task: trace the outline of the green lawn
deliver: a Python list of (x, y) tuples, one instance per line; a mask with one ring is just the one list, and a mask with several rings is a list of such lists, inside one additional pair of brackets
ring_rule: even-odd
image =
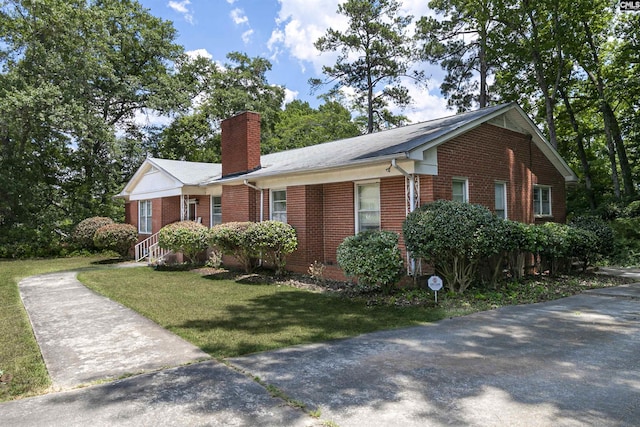
[(347, 337), (373, 331), (419, 324), (440, 319), (446, 315), (442, 309), (419, 307), (400, 308), (387, 306), (367, 307), (366, 301), (355, 301), (327, 294), (315, 293), (282, 285), (240, 283), (230, 280), (218, 280), (193, 272), (178, 272), (156, 271), (144, 268), (122, 270), (94, 271), (81, 274), (79, 279), (92, 289), (137, 311), (169, 330), (191, 342), (216, 358), (223, 358), (299, 344)]
[(0, 384), (0, 401), (23, 396), (43, 393), (50, 386), (50, 380), (26, 313), (19, 295), (17, 284), (21, 278), (44, 273), (85, 268), (91, 267), (93, 262), (97, 262), (100, 258), (79, 257), (41, 260), (11, 261), (0, 261), (0, 369), (5, 375), (5, 382)]
[[(539, 302), (571, 295), (593, 287), (614, 286), (629, 280), (588, 275), (559, 278), (532, 278), (520, 283), (505, 284), (499, 292), (470, 288), (463, 296), (442, 294), (439, 307), (434, 307), (432, 294), (421, 290), (402, 292), (389, 296), (375, 295), (354, 299), (328, 294), (315, 293), (283, 285), (240, 282), (204, 276), (197, 272), (156, 271), (146, 267), (121, 269), (101, 268), (98, 258), (68, 258), (63, 259), (16, 261), (0, 261), (0, 337), (0, 371), (13, 377), (0, 386), (0, 401), (44, 393), (51, 384), (18, 292), (17, 282), (23, 277), (55, 271), (80, 270), (80, 280), (91, 288), (135, 310), (198, 346), (216, 358), (223, 358), (299, 344), (347, 337), (378, 330), (409, 326), (507, 305)], [(421, 305), (412, 305), (417, 300)]]

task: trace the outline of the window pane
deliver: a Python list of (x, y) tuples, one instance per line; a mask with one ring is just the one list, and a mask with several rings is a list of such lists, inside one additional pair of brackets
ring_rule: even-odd
[(222, 214), (221, 197), (217, 196), (213, 196), (215, 197), (212, 197), (212, 224), (210, 225), (217, 225), (222, 223)]
[(506, 185), (503, 183), (495, 183), (495, 202), (494, 211), (496, 215), (502, 218), (506, 218), (506, 208), (505, 193)]
[(460, 202), (466, 202), (466, 181), (454, 180), (452, 183), (452, 200)]
[(357, 232), (368, 230), (380, 230), (380, 211), (379, 188), (379, 183), (373, 183), (371, 184), (362, 184), (357, 186), (357, 209), (358, 213), (357, 218)]
[(286, 223), (287, 221), (286, 195), (286, 190), (271, 191), (272, 204), (271, 202), (271, 219), (273, 220), (280, 221)]

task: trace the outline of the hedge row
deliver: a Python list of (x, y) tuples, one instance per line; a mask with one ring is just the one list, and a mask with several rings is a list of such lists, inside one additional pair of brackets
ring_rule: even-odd
[(211, 247), (225, 254), (234, 256), (247, 273), (253, 269), (256, 258), (263, 258), (273, 265), (277, 275), (284, 274), (287, 255), (296, 250), (298, 246), (295, 230), (290, 225), (277, 221), (266, 221), (257, 223), (249, 222), (231, 222), (217, 225), (210, 229), (194, 222), (187, 221), (170, 224), (162, 228), (159, 234), (159, 244), (162, 248), (184, 253), (193, 262), (197, 254)]

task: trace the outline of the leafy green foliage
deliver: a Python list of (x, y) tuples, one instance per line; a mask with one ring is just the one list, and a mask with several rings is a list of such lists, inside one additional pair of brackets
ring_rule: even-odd
[[(491, 244), (480, 244), (478, 237), (479, 231), (493, 223), (493, 214), (483, 206), (451, 201), (440, 200), (421, 207), (408, 215), (403, 225), (403, 234), (408, 251), (414, 255), (434, 264), (437, 272), (441, 274), (450, 291), (461, 293), (471, 284), (476, 275), (476, 267), (484, 251), (490, 251), (494, 249)], [(487, 242), (489, 238), (485, 236), (482, 241)]]
[(255, 248), (248, 244), (248, 231), (254, 223), (250, 222), (226, 222), (228, 223), (219, 224), (210, 229), (209, 234), (209, 244), (223, 252), (224, 254), (233, 256), (241, 265), (246, 272), (250, 272), (253, 268), (253, 259), (257, 254)]
[(277, 276), (283, 275), (285, 271), (286, 261), (286, 257), (298, 248), (298, 242), (295, 230), (291, 225), (278, 221), (270, 221), (255, 223), (246, 229), (246, 241), (243, 243), (248, 246), (248, 250), (254, 251), (262, 253), (262, 256), (274, 265)]
[(268, 153), (303, 147), (360, 135), (359, 126), (351, 120), (351, 113), (337, 101), (327, 101), (316, 109), (312, 108), (308, 103), (298, 100), (294, 100), (286, 105), (284, 110), (280, 113), (278, 121), (275, 126), (273, 137), (267, 140), (262, 147), (262, 153)]
[(95, 247), (102, 249), (106, 249), (116, 251), (122, 258), (127, 257), (132, 246), (137, 240), (138, 236), (138, 232), (136, 227), (130, 224), (108, 224), (97, 229), (93, 239)]
[(614, 251), (611, 257), (617, 264), (626, 265), (638, 265), (640, 262), (640, 216), (633, 218), (618, 218), (612, 221), (611, 225), (614, 231), (615, 241)]
[[(17, 227), (39, 231), (29, 234), (30, 240), (21, 243), (40, 247), (42, 239), (49, 238), (54, 243), (56, 230), (64, 231), (68, 225), (92, 216), (121, 217), (124, 213), (122, 202), (112, 199), (129, 177), (131, 156), (136, 155), (135, 163), (144, 156), (129, 143), (134, 139), (139, 141), (139, 129), (134, 115), (144, 109), (165, 112), (179, 108), (189, 102), (191, 90), (186, 79), (179, 79), (172, 66), (182, 53), (182, 47), (174, 43), (176, 33), (171, 23), (153, 16), (135, 0), (44, 0), (35, 2), (27, 0), (9, 0), (0, 4), (0, 115), (2, 119), (0, 140), (0, 236)], [(127, 136), (122, 139), (116, 138), (116, 128)]]
[(348, 18), (349, 26), (343, 33), (330, 27), (325, 34), (315, 42), (315, 47), (322, 52), (339, 51), (339, 56), (334, 66), (323, 66), (323, 73), (327, 76), (326, 80), (310, 79), (311, 85), (316, 88), (326, 84), (334, 84), (331, 93), (337, 93), (342, 88), (350, 88), (356, 91), (355, 106), (365, 112), (368, 134), (377, 130), (386, 122), (397, 125), (405, 118), (393, 115), (388, 108), (389, 101), (400, 107), (408, 106), (412, 102), (407, 89), (401, 82), (402, 77), (410, 77), (417, 81), (425, 80), (423, 73), (417, 72), (409, 75), (414, 56), (411, 37), (407, 36), (407, 29), (413, 17), (399, 15), (400, 3), (396, 0), (371, 1), (367, 0), (349, 0), (338, 5), (338, 13)]
[(195, 262), (195, 257), (200, 253), (206, 250), (208, 246), (208, 228), (201, 224), (193, 221), (180, 221), (165, 226), (159, 231), (158, 238), (158, 243), (160, 247), (171, 250), (177, 253), (180, 252), (192, 262)]
[(400, 279), (404, 273), (402, 256), (398, 246), (398, 234), (387, 231), (366, 231), (346, 238), (337, 248), (337, 260), (340, 267), (347, 276), (357, 278), (359, 284), (368, 287), (380, 287), (385, 293), (389, 293), (393, 287)]
[(94, 243), (94, 237), (97, 230), (106, 225), (113, 224), (114, 222), (111, 218), (103, 217), (91, 217), (93, 218), (88, 218), (82, 221), (76, 226), (72, 236), (73, 241), (81, 248), (89, 250), (97, 249)]

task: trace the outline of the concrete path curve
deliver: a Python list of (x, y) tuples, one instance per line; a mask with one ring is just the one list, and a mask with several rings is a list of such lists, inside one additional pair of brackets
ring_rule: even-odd
[(98, 380), (114, 379), (126, 375), (135, 374), (210, 359), (209, 355), (181, 338), (169, 332), (150, 320), (115, 302), (88, 289), (78, 281), (74, 272), (65, 272), (29, 277), (19, 282), (19, 290), (55, 389), (68, 389)]
[[(640, 426), (640, 283), (593, 291), (547, 303), (511, 307), (450, 319), (424, 326), (368, 334), (349, 339), (295, 347), (230, 359), (225, 364), (209, 361), (154, 372), (104, 384), (0, 404), (0, 424), (13, 426), (214, 425), (269, 426), (316, 426), (328, 424), (342, 426), (591, 426), (620, 427)], [(39, 341), (46, 341), (47, 316), (61, 327), (83, 313), (82, 305), (94, 305), (95, 314), (110, 303), (85, 294), (74, 285), (61, 285), (56, 291), (47, 283), (54, 279), (64, 282), (70, 277), (50, 275), (40, 285), (21, 283), (21, 288)], [(74, 331), (78, 334), (91, 323), (119, 325), (133, 313), (119, 306), (112, 317), (88, 316)], [(266, 389), (252, 379), (256, 378), (320, 415), (317, 420), (269, 395)], [(62, 301), (59, 312), (50, 311), (39, 321), (34, 321), (32, 311), (45, 311), (57, 297)], [(184, 356), (157, 364), (181, 363), (200, 356), (186, 345)], [(171, 353), (173, 345), (162, 345), (164, 338), (144, 338)], [(77, 358), (92, 366), (91, 357), (84, 353)], [(119, 335), (106, 332), (100, 337), (112, 337), (117, 343)], [(55, 328), (50, 328), (48, 341), (55, 341)], [(62, 341), (76, 341), (76, 336), (63, 336)], [(54, 359), (65, 352), (51, 352)], [(621, 274), (636, 274), (625, 269)]]

